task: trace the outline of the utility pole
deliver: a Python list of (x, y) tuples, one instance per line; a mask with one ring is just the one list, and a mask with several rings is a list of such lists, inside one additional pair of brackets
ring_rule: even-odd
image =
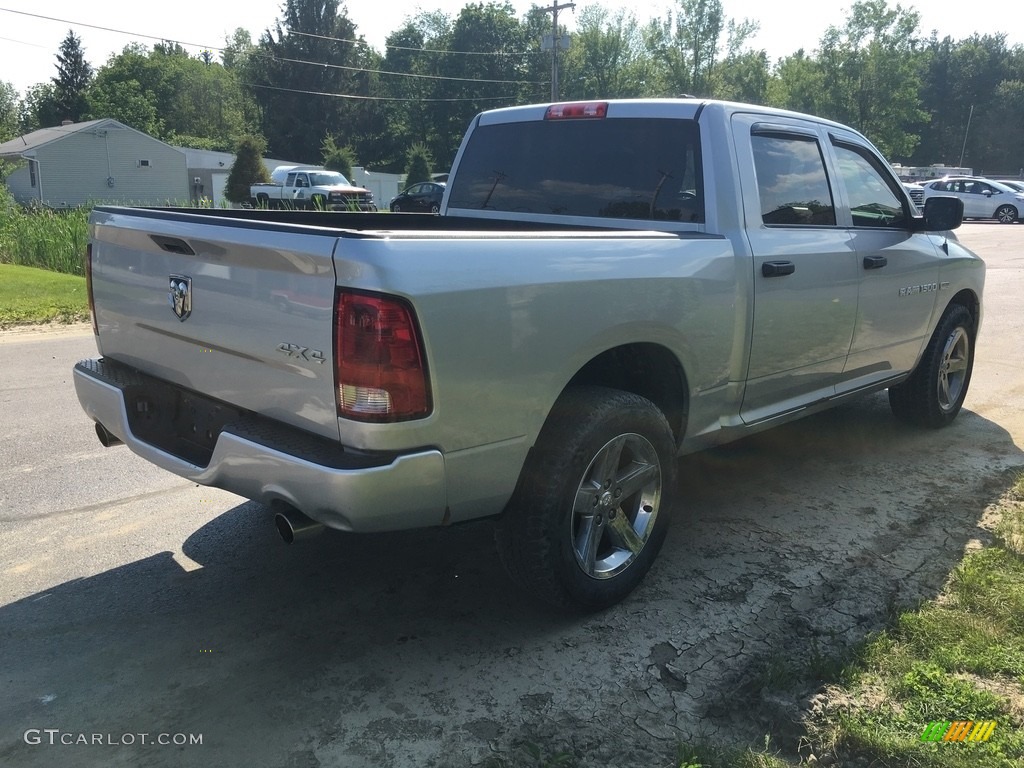
[(970, 111), (966, 127), (959, 163), (959, 167), (962, 168), (963, 166), (964, 157), (971, 121), (973, 117), (974, 105), (972, 104), (970, 108)]
[(566, 8), (574, 9), (576, 4), (571, 2), (567, 3), (559, 4), (557, 0), (553, 0), (552, 7), (538, 9), (552, 14), (552, 80), (551, 97), (552, 101), (558, 101), (559, 97), (559, 83), (558, 52), (560, 45), (560, 41), (558, 33), (558, 11)]

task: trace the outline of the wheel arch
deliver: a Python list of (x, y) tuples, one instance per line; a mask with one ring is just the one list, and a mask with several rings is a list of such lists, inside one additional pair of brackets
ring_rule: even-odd
[(981, 318), (981, 306), (979, 297), (972, 289), (962, 289), (950, 299), (945, 309), (940, 317), (944, 316), (949, 310), (949, 308), (955, 305), (963, 306), (970, 314), (972, 318), (974, 335), (976, 336), (980, 326)]
[(563, 391), (572, 387), (586, 385), (601, 386), (633, 393), (650, 400), (665, 416), (673, 433), (678, 448), (685, 434), (689, 404), (687, 379), (683, 367), (675, 354), (660, 344), (648, 342), (637, 342), (611, 348), (599, 354), (584, 365), (569, 381)]

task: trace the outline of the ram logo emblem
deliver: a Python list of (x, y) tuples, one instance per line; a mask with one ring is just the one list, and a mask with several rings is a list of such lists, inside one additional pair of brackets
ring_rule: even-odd
[(173, 311), (180, 321), (184, 322), (190, 316), (192, 309), (191, 277), (179, 275), (170, 275), (169, 279), (170, 291), (168, 295), (169, 301)]

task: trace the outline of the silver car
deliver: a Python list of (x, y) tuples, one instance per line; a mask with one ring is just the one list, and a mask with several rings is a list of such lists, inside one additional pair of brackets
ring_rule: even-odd
[(924, 184), (924, 199), (937, 196), (955, 196), (964, 202), (964, 219), (994, 219), (1003, 224), (1011, 224), (1020, 220), (1021, 212), (1024, 212), (1024, 192), (1020, 192), (1000, 182), (974, 177), (948, 177)]

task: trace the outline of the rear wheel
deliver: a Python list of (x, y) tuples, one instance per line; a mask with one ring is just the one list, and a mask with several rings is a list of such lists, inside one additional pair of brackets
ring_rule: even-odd
[(1018, 215), (1018, 211), (1011, 205), (1001, 205), (996, 211), (994, 217), (1000, 223), (1007, 224), (1011, 224), (1017, 221)]
[(595, 387), (570, 389), (559, 399), (528, 458), (518, 488), (495, 532), (500, 555), (508, 572), (525, 590), (556, 606), (597, 610), (619, 602), (635, 588), (650, 568), (665, 538), (675, 494), (675, 442), (665, 417), (650, 401), (631, 393)]
[(900, 419), (921, 426), (933, 428), (943, 427), (951, 423), (960, 411), (968, 390), (973, 368), (974, 352), (974, 325), (972, 316), (964, 306), (953, 305), (946, 312), (929, 342), (922, 358), (911, 377), (904, 383), (889, 389), (889, 400), (892, 411)]
[(432, 203), (430, 207), (430, 212), (433, 214), (438, 214), (440, 210), (440, 205), (437, 203)]

